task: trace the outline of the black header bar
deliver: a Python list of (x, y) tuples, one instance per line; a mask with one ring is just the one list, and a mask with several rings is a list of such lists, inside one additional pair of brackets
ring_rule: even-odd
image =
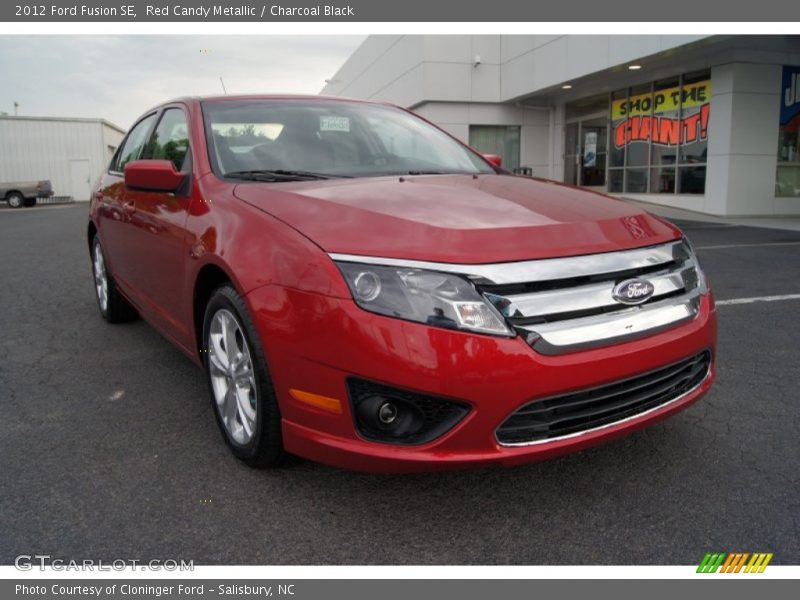
[[(54, 0), (39, 2), (12, 1), (0, 3), (0, 21), (13, 22), (283, 22), (291, 21), (388, 22), (597, 22), (597, 33), (604, 33), (602, 23), (608, 22), (800, 22), (800, 3), (793, 0), (761, 0), (757, 2), (738, 0), (664, 0), (660, 2), (648, 2), (644, 0), (572, 0), (565, 2), (550, 0), (437, 0), (330, 0), (327, 4), (310, 1), (284, 0), (279, 2), (232, 0)], [(638, 33), (634, 27), (630, 33)]]

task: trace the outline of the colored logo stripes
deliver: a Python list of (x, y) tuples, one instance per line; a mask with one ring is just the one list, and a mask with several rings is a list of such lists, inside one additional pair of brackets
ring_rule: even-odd
[(763, 573), (773, 556), (773, 553), (707, 553), (698, 567), (696, 572), (701, 573), (737, 573), (741, 572), (746, 573)]

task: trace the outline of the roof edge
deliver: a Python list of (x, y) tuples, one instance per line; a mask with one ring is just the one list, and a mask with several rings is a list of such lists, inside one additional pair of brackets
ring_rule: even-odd
[(73, 122), (94, 123), (101, 123), (124, 134), (126, 130), (119, 126), (103, 118), (89, 118), (67, 117), (28, 116), (0, 115), (0, 120), (33, 121)]

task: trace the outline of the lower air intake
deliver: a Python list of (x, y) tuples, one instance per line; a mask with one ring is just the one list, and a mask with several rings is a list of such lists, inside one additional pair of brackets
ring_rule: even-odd
[(498, 442), (505, 445), (519, 445), (543, 441), (593, 429), (626, 419), (663, 405), (691, 390), (704, 380), (710, 370), (711, 352), (705, 351), (690, 358), (654, 371), (600, 387), (528, 403), (505, 420), (496, 432)]

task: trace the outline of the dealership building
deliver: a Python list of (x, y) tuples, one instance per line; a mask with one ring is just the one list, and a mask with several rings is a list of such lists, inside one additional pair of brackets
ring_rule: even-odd
[(421, 36), (370, 36), (327, 82), (322, 94), (391, 102), (412, 109), (484, 153), (501, 154), (506, 169), (588, 187), (616, 195), (721, 216), (800, 215), (800, 36), (604, 35), (429, 35)]
[(5, 182), (50, 180), (56, 196), (71, 197), (77, 201), (89, 201), (91, 184), (106, 168), (124, 135), (124, 129), (102, 119), (13, 116), (0, 116), (0, 181)]

